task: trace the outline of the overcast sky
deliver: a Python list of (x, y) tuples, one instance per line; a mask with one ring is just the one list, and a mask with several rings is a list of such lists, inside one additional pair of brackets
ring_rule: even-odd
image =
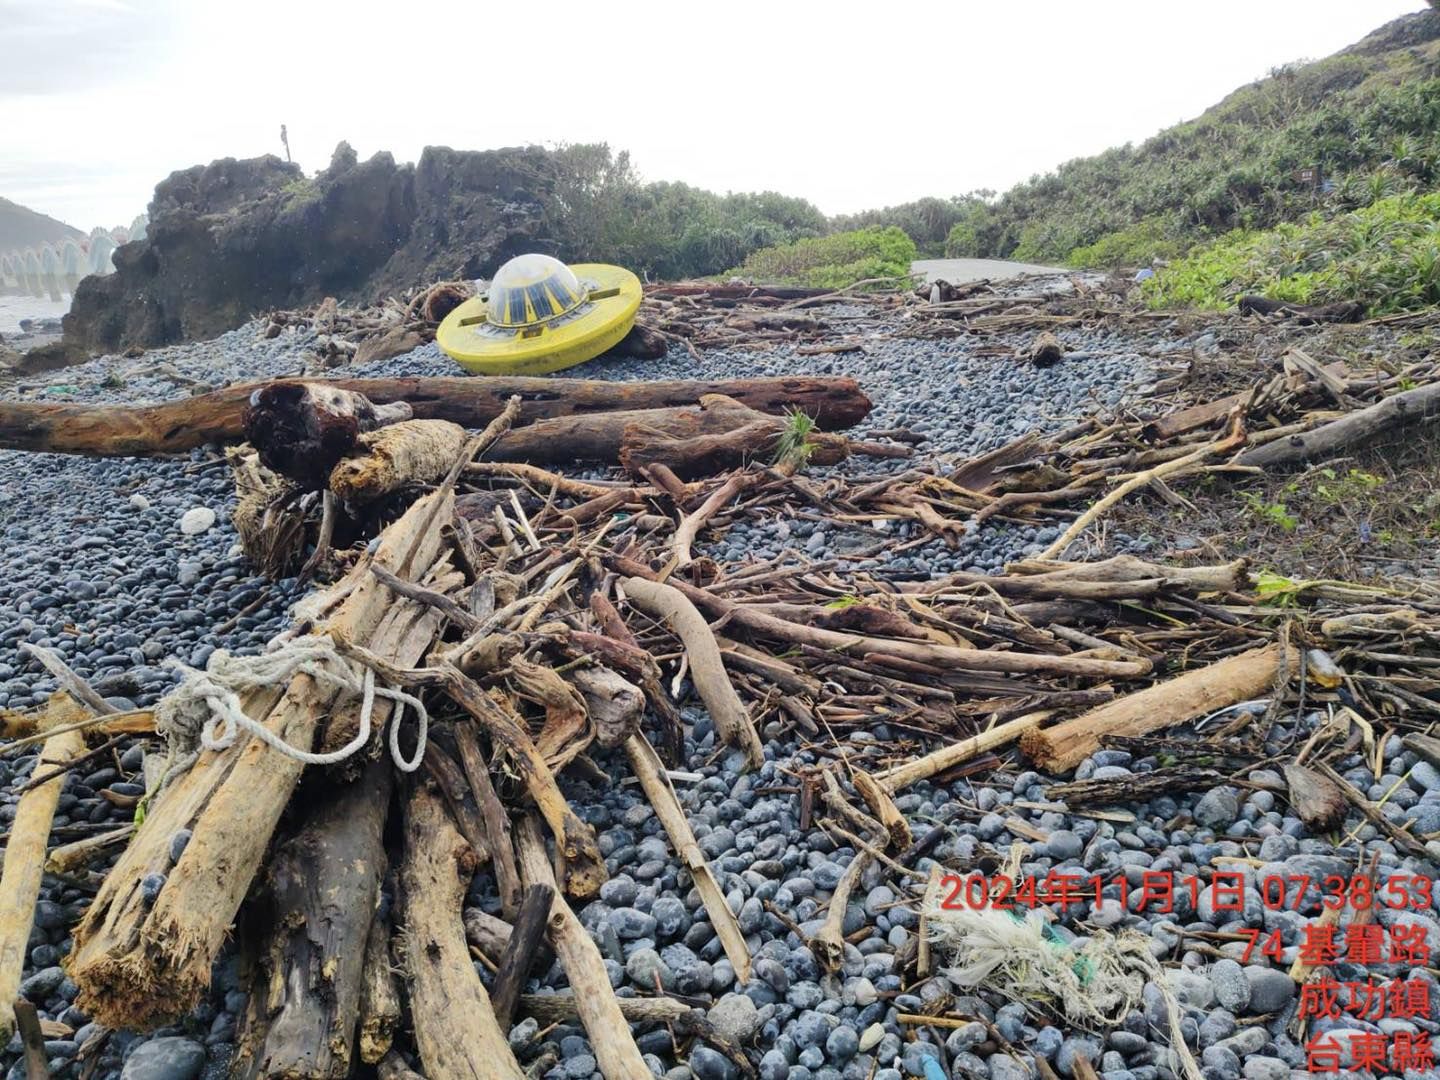
[(987, 187), (1000, 190), (1066, 160), (1137, 140), (1189, 117), (1280, 63), (1332, 53), (1393, 17), (1424, 8), (1423, 0), (1101, 0), (974, 0), (931, 4), (792, 0), (628, 0), (500, 4), (461, 0), (237, 0), (0, 0), (0, 194), (79, 226), (128, 224), (168, 172), (221, 157), (282, 153), (279, 125), (287, 124), (294, 156), (309, 173), (325, 166), (337, 141), (348, 139), (363, 158), (382, 148), (410, 161), (429, 143), (476, 149), (528, 143), (603, 141), (628, 150), (646, 179), (680, 180), (719, 191), (772, 189), (809, 198), (829, 214)]

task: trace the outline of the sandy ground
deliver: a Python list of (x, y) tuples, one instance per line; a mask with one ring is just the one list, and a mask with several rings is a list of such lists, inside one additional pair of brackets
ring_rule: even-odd
[(1065, 268), (1053, 267), (1000, 260), (976, 259), (933, 259), (913, 261), (912, 271), (926, 273), (926, 281), (943, 280), (955, 284), (984, 279), (996, 280), (1030, 274), (1045, 274), (1068, 273)]

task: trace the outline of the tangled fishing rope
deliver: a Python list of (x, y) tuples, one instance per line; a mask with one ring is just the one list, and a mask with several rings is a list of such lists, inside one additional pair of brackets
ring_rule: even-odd
[(1081, 949), (1074, 949), (1053, 936), (1040, 912), (944, 907), (936, 903), (925, 910), (931, 941), (950, 954), (953, 964), (944, 973), (954, 985), (972, 988), (986, 987), (1013, 1001), (1042, 1006), (1080, 1028), (1095, 1031), (1116, 1026), (1141, 1000), (1145, 981), (1153, 982), (1164, 998), (1172, 1045), (1179, 1069), (1190, 1080), (1201, 1080), (1200, 1070), (1184, 1041), (1178, 1004), (1164, 970), (1149, 951), (1149, 938), (1130, 930), (1114, 935), (1098, 930)]
[[(156, 728), (169, 742), (170, 758), (164, 783), (188, 768), (203, 750), (224, 750), (233, 745), (243, 730), (288, 757), (308, 765), (329, 765), (348, 759), (369, 742), (375, 698), (379, 697), (395, 702), (387, 743), (395, 766), (403, 772), (414, 772), (423, 761), (428, 735), (428, 714), (421, 700), (398, 689), (376, 684), (374, 670), (342, 656), (329, 636), (307, 635), (282, 644), (277, 650), (254, 656), (235, 656), (221, 649), (213, 653), (204, 672), (170, 660), (165, 666), (183, 672), (180, 684), (155, 707)], [(362, 698), (358, 732), (348, 744), (334, 751), (318, 754), (295, 746), (244, 713), (238, 693), (281, 685), (299, 674)], [(399, 745), (400, 724), (407, 704), (416, 714), (416, 748), (408, 760)]]

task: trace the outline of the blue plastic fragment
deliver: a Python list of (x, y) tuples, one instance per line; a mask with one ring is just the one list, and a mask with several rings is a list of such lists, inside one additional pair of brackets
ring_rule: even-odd
[(925, 1080), (948, 1080), (943, 1067), (937, 1058), (928, 1056), (922, 1059), (925, 1076)]

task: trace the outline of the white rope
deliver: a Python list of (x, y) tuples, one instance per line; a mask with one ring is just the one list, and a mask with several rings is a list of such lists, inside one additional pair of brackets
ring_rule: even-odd
[[(274, 651), (255, 656), (235, 656), (222, 649), (212, 654), (204, 672), (170, 660), (165, 666), (183, 672), (181, 683), (156, 706), (156, 729), (170, 741), (173, 760), (183, 754), (195, 757), (200, 749), (218, 751), (232, 747), (243, 730), (288, 757), (308, 765), (329, 765), (348, 759), (370, 741), (374, 701), (378, 697), (395, 702), (387, 744), (396, 767), (406, 773), (417, 770), (423, 759), (428, 736), (428, 714), (421, 700), (398, 689), (376, 685), (374, 670), (342, 657), (328, 636), (310, 635), (289, 640)], [(313, 680), (361, 697), (359, 731), (345, 747), (326, 753), (314, 753), (293, 745), (243, 712), (238, 693), (287, 683), (298, 674), (308, 674)], [(399, 744), (400, 724), (407, 704), (416, 714), (416, 745), (412, 758), (406, 759)]]

